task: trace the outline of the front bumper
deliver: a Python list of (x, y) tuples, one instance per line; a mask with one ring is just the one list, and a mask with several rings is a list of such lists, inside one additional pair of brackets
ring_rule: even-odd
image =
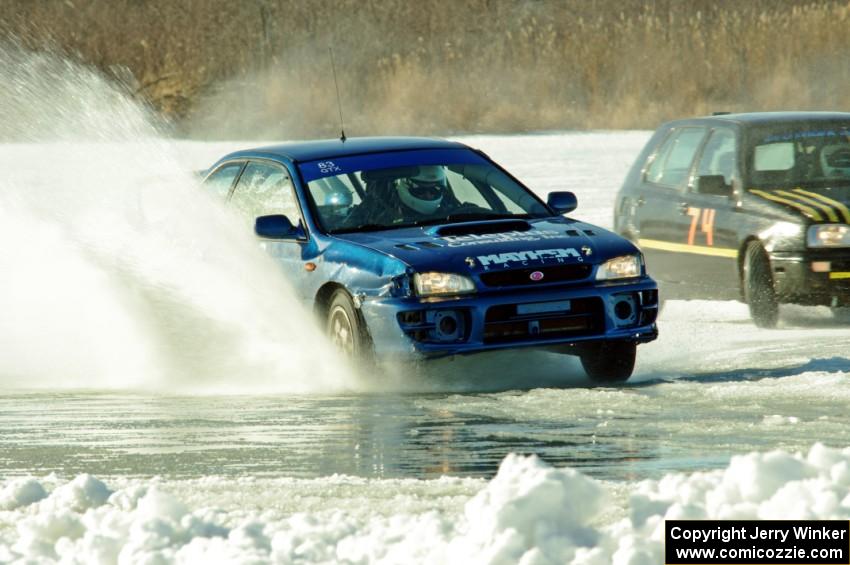
[[(658, 308), (657, 284), (650, 277), (624, 281), (611, 281), (579, 286), (524, 289), (511, 291), (483, 292), (469, 296), (441, 299), (395, 298), (380, 298), (363, 301), (360, 309), (370, 331), (376, 355), (381, 359), (404, 358), (432, 358), (512, 348), (559, 346), (594, 341), (625, 340), (642, 343), (654, 340), (657, 336), (656, 320)], [(454, 333), (441, 332), (437, 329), (446, 316), (455, 318), (449, 329), (454, 329)]]
[(776, 290), (781, 302), (787, 302), (805, 305), (850, 306), (850, 249), (827, 249), (825, 250), (811, 250), (801, 253), (774, 253), (770, 255)]

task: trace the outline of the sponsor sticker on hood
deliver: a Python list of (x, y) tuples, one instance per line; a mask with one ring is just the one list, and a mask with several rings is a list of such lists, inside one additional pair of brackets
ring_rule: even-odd
[(582, 262), (583, 258), (580, 252), (574, 248), (552, 248), (554, 249), (531, 250), (483, 255), (475, 257), (485, 270), (495, 267), (509, 268), (528, 265), (530, 261), (544, 264), (553, 263), (564, 263), (568, 260), (572, 259)]
[(491, 244), (501, 242), (518, 242), (522, 241), (529, 242), (540, 241), (550, 239), (556, 239), (563, 237), (563, 233), (556, 230), (535, 230), (526, 232), (520, 231), (512, 231), (499, 233), (485, 234), (476, 234), (458, 235), (456, 236), (446, 235), (439, 238), (446, 242), (448, 247), (459, 247)]

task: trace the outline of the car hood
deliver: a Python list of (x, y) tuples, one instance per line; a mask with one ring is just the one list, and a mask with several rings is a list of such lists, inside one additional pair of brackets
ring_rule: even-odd
[(763, 202), (780, 208), (795, 215), (804, 217), (813, 222), (850, 223), (850, 185), (845, 186), (792, 188), (777, 190), (748, 189), (748, 192)]
[(497, 269), (524, 268), (557, 264), (584, 263), (595, 264), (616, 256), (637, 252), (637, 248), (627, 240), (613, 233), (593, 225), (561, 217), (532, 220), (500, 220), (397, 229), (377, 232), (338, 234), (333, 237), (361, 245), (399, 259), (419, 272), (440, 271), (463, 273), (469, 272), (478, 273)]

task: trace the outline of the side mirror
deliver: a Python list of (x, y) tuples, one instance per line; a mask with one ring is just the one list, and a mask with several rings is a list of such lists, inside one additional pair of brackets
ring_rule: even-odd
[(731, 196), (733, 193), (732, 185), (726, 183), (725, 177), (722, 175), (704, 175), (698, 177), (696, 183), (696, 189), (698, 193), (703, 194), (723, 196)]
[(269, 239), (286, 240), (294, 240), (302, 238), (301, 230), (292, 224), (286, 215), (268, 215), (257, 217), (255, 221), (255, 232), (258, 236)]
[(560, 214), (569, 213), (577, 208), (577, 199), (574, 193), (566, 191), (550, 192), (547, 201), (548, 206)]

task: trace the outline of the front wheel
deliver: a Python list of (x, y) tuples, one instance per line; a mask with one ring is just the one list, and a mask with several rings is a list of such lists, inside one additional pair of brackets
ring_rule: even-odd
[(759, 242), (752, 241), (748, 244), (745, 254), (743, 272), (744, 295), (752, 318), (756, 326), (764, 328), (773, 328), (777, 326), (779, 315), (779, 308), (768, 256)]
[(371, 342), (366, 325), (348, 293), (341, 289), (333, 293), (328, 310), (326, 330), (331, 341), (337, 350), (350, 360), (362, 361), (368, 359), (371, 353)]
[(633, 372), (636, 356), (636, 350), (637, 344), (633, 342), (617, 341), (594, 343), (584, 345), (579, 354), (582, 365), (589, 378), (594, 381), (602, 383), (618, 383), (627, 381)]

